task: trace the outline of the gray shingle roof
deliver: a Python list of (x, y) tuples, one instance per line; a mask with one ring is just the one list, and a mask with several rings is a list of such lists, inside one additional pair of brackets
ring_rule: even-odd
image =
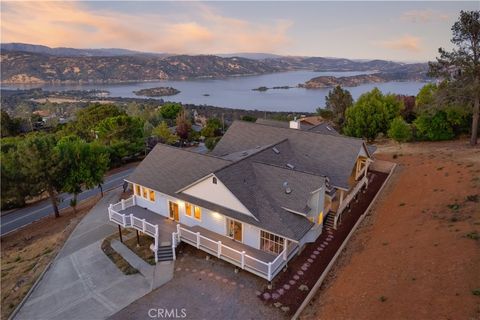
[(225, 157), (229, 154), (254, 148), (259, 145), (264, 146), (276, 144), (280, 154), (261, 152), (254, 155), (255, 159), (261, 162), (284, 166), (289, 163), (295, 166), (298, 170), (328, 177), (333, 185), (340, 188), (349, 189), (348, 181), (359, 152), (364, 144), (363, 140), (341, 136), (320, 134), (314, 132), (263, 125), (240, 121), (235, 121), (229, 128), (212, 152), (213, 155)]
[(230, 161), (207, 155), (193, 152), (161, 144), (157, 144), (154, 148), (126, 180), (133, 182), (169, 195), (174, 195), (176, 191), (187, 186), (205, 176), (231, 163)]
[[(324, 122), (317, 125), (313, 125), (306, 123), (300, 122), (300, 129), (303, 130), (322, 134), (335, 135), (340, 135), (334, 128), (332, 125), (327, 122)], [(258, 118), (255, 123), (258, 124), (276, 127), (281, 128), (290, 128), (290, 125), (288, 121), (281, 121), (275, 120)]]

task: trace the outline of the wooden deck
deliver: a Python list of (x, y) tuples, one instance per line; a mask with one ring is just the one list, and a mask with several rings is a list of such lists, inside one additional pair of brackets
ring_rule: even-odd
[[(271, 253), (256, 249), (223, 235), (221, 235), (199, 226), (192, 226), (192, 227), (184, 225), (144, 208), (135, 205), (120, 211), (119, 213), (128, 215), (133, 214), (136, 218), (145, 219), (145, 221), (158, 226), (159, 232), (159, 245), (167, 245), (171, 244), (172, 238), (172, 233), (177, 231), (177, 224), (180, 224), (181, 227), (195, 233), (199, 232), (203, 236), (217, 242), (220, 241), (226, 246), (230, 247), (238, 251), (245, 251), (246, 254), (266, 263), (274, 261), (277, 256)], [(294, 243), (289, 243), (289, 253), (293, 252), (298, 245)]]

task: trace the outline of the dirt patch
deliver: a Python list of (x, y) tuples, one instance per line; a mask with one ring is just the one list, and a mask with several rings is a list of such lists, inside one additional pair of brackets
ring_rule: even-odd
[(99, 197), (94, 197), (90, 199), (82, 202), (78, 205), (76, 213), (70, 208), (61, 211), (61, 215), (59, 218), (47, 217), (31, 224), (13, 233), (1, 238), (1, 315), (2, 319), (6, 319), (16, 306), (21, 301), (38, 277), (57, 254), (72, 231), (85, 214), (89, 212), (99, 199)]
[(480, 241), (477, 236), (480, 230), (480, 204), (477, 197), (480, 193), (480, 148), (470, 148), (464, 140), (436, 143), (418, 143), (402, 145), (387, 144), (380, 147), (377, 158), (397, 162), (399, 166), (384, 194), (371, 214), (364, 221), (319, 292), (301, 315), (303, 319), (480, 319), (480, 297), (474, 294), (480, 287)]
[(315, 242), (307, 245), (299, 255), (289, 262), (288, 267), (284, 272), (279, 274), (275, 279), (271, 290), (265, 290), (260, 297), (262, 300), (276, 307), (280, 304), (289, 315), (293, 315), (302, 303), (344, 241), (355, 224), (368, 207), (389, 174), (378, 172), (371, 172), (369, 175), (369, 185), (365, 192), (361, 192), (356, 201), (352, 200), (351, 210), (346, 210), (342, 216), (342, 221), (335, 231), (327, 228)]
[(149, 248), (154, 242), (153, 238), (147, 235), (141, 234), (139, 236), (139, 246), (137, 243), (137, 239), (136, 234), (129, 239), (124, 241), (124, 244), (138, 256), (151, 265), (155, 265), (155, 257), (153, 251)]
[(135, 268), (118, 253), (111, 247), (111, 241), (115, 239), (116, 240), (118, 239), (119, 235), (115, 233), (110, 236), (104, 239), (101, 245), (101, 249), (110, 260), (117, 266), (120, 271), (126, 275), (136, 274), (140, 271)]

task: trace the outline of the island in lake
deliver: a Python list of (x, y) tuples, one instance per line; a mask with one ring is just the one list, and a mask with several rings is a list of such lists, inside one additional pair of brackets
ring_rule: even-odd
[(266, 91), (272, 89), (289, 89), (294, 87), (286, 86), (275, 86), (270, 88), (265, 86), (262, 86), (257, 88), (251, 89), (254, 91), (262, 91), (260, 92)]
[(136, 91), (132, 92), (138, 96), (157, 97), (168, 96), (172, 96), (177, 94), (181, 92), (179, 90), (172, 87), (154, 87), (156, 88), (151, 88), (143, 89)]

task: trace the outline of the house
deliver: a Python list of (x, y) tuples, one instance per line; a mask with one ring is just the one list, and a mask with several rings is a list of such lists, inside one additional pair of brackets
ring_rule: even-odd
[[(332, 135), (340, 135), (331, 124), (326, 121), (318, 121), (318, 117), (307, 117), (303, 118), (297, 119), (287, 122), (288, 121), (280, 121), (268, 119), (262, 119), (260, 118), (255, 121), (258, 124), (283, 128), (288, 128), (297, 129)], [(315, 121), (309, 118), (315, 119)], [(308, 121), (304, 120), (307, 119)]]
[(211, 153), (207, 155), (158, 144), (126, 180), (133, 185), (134, 195), (128, 199), (109, 206), (109, 219), (121, 226), (135, 228), (153, 237), (155, 242), (153, 246), (157, 261), (175, 259), (175, 247), (182, 241), (239, 267), (271, 281), (305, 244), (316, 240), (327, 225), (334, 228), (353, 198), (368, 185), (367, 173), (371, 155), (363, 140), (308, 130), (239, 121), (235, 121)]

